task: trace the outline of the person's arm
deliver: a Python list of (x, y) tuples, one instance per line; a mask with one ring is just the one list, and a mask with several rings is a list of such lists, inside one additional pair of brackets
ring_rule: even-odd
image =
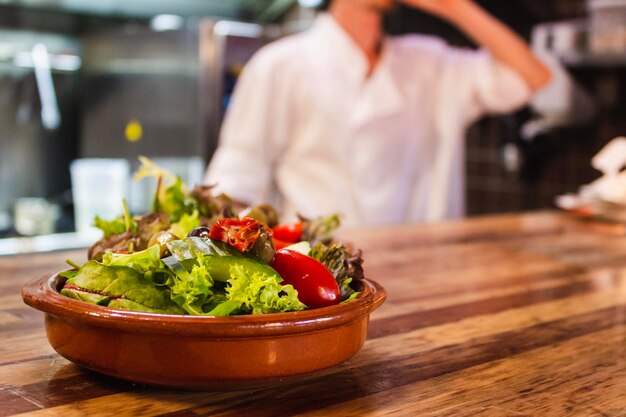
[(551, 72), (532, 52), (523, 39), (471, 0), (399, 0), (412, 7), (420, 9), (446, 20), (456, 26), (482, 47), (490, 51), (494, 58), (505, 64), (514, 70), (525, 80), (532, 90), (537, 91), (547, 84), (551, 78)]

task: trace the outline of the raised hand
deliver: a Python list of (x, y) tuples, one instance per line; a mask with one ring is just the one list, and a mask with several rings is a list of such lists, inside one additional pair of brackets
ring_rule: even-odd
[(532, 52), (527, 46), (524, 40), (487, 12), (472, 0), (397, 0), (401, 3), (427, 12), (449, 21), (463, 31), (479, 45), (491, 52), (493, 56), (519, 73), (533, 90), (537, 90), (544, 86), (551, 78), (550, 71)]
[(414, 8), (419, 9), (434, 15), (444, 18), (451, 18), (457, 16), (461, 10), (462, 6), (468, 3), (473, 3), (472, 0), (398, 0), (398, 2)]

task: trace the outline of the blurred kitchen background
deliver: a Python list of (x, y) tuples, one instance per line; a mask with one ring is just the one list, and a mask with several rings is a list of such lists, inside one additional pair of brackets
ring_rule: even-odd
[[(73, 187), (87, 193), (99, 187), (89, 173), (89, 167), (71, 161), (88, 158), (102, 158), (110, 182), (118, 175), (125, 176), (137, 167), (137, 155), (149, 156), (191, 182), (199, 181), (217, 143), (219, 126), (241, 68), (253, 53), (267, 41), (307, 28), (314, 18), (316, 0), (5, 0), (0, 2), (0, 238), (55, 235), (34, 249), (79, 244), (75, 238), (59, 239), (76, 229), (72, 191), (71, 168), (84, 182)], [(536, 51), (565, 67), (564, 80), (549, 97), (539, 97), (531, 106), (510, 116), (484, 118), (471, 128), (466, 151), (467, 215), (553, 208), (556, 195), (574, 191), (600, 176), (590, 165), (591, 157), (612, 138), (626, 133), (626, 0), (480, 0), (483, 5), (532, 42)], [(451, 27), (417, 11), (401, 7), (386, 22), (390, 33), (422, 32), (436, 34), (457, 45), (470, 45), (467, 39)], [(132, 211), (141, 211), (149, 199), (149, 187), (135, 184), (129, 201)], [(111, 201), (118, 191), (113, 188), (96, 193)]]

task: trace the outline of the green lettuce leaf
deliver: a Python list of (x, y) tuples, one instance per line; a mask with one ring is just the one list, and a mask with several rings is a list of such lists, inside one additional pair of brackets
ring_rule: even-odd
[(108, 238), (114, 235), (117, 235), (126, 232), (126, 224), (124, 216), (121, 216), (109, 221), (105, 220), (98, 216), (94, 217), (94, 226), (102, 230), (103, 232), (103, 238)]
[(214, 284), (210, 274), (205, 266), (201, 255), (198, 260), (189, 273), (176, 273), (177, 277), (172, 283), (171, 288), (171, 297), (174, 302), (188, 313), (194, 315), (200, 315), (204, 314), (203, 306), (209, 302), (213, 295), (212, 288)]
[(180, 216), (180, 218), (176, 223), (172, 223), (168, 231), (176, 236), (180, 238), (185, 238), (191, 231), (200, 226), (200, 219), (198, 210), (194, 209), (192, 214), (184, 213)]
[(258, 271), (252, 271), (246, 270), (241, 264), (233, 264), (230, 268), (230, 273), (231, 277), (228, 281), (229, 286), (226, 287), (227, 300), (241, 302), (241, 310), (255, 314), (260, 314), (274, 312), (296, 311), (305, 309), (307, 307), (299, 301), (297, 295), (297, 291), (290, 285), (282, 286), (275, 276)]
[(211, 316), (226, 316), (236, 314), (238, 313), (241, 305), (239, 301), (234, 300), (230, 300), (220, 301), (214, 300), (214, 302), (206, 306), (208, 312), (204, 315)]
[(154, 245), (144, 250), (130, 254), (123, 254), (111, 252), (107, 252), (103, 255), (102, 264), (106, 266), (126, 266), (144, 275), (155, 271), (163, 269), (163, 264), (160, 258), (160, 249), (158, 245)]
[(71, 270), (63, 271), (59, 273), (59, 276), (69, 279), (73, 278), (74, 277), (78, 274), (78, 270), (73, 269)]
[(184, 311), (173, 302), (168, 288), (158, 286), (139, 272), (127, 266), (107, 266), (95, 261), (90, 261), (83, 265), (75, 276), (68, 279), (60, 293), (66, 296), (83, 301), (116, 308), (133, 307), (132, 310), (146, 311), (170, 314), (184, 314)]
[(161, 211), (167, 213), (173, 223), (178, 222), (184, 214), (192, 215), (194, 211), (198, 211), (198, 202), (188, 194), (183, 183), (181, 178), (177, 176), (176, 182), (159, 192), (152, 211)]
[(144, 312), (166, 314), (176, 314), (181, 315), (185, 312), (181, 310), (174, 306), (167, 309), (151, 308), (143, 304), (123, 298), (111, 300), (106, 306), (110, 308), (124, 310)]

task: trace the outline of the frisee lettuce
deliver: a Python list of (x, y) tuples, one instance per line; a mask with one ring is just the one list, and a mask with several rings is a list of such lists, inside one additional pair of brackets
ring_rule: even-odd
[(254, 314), (260, 314), (281, 311), (294, 311), (306, 309), (306, 306), (298, 300), (297, 291), (290, 285), (281, 286), (276, 276), (257, 271), (252, 272), (245, 269), (242, 265), (235, 263), (230, 268), (230, 273), (231, 277), (228, 281), (229, 286), (226, 287), (227, 300), (241, 302), (241, 310)]
[(177, 274), (177, 278), (170, 282), (170, 287), (173, 301), (182, 308), (189, 314), (196, 315), (204, 315), (203, 306), (209, 302), (214, 294), (212, 290), (214, 283), (203, 262), (203, 256), (198, 258), (198, 263), (193, 266), (190, 272), (183, 274)]

